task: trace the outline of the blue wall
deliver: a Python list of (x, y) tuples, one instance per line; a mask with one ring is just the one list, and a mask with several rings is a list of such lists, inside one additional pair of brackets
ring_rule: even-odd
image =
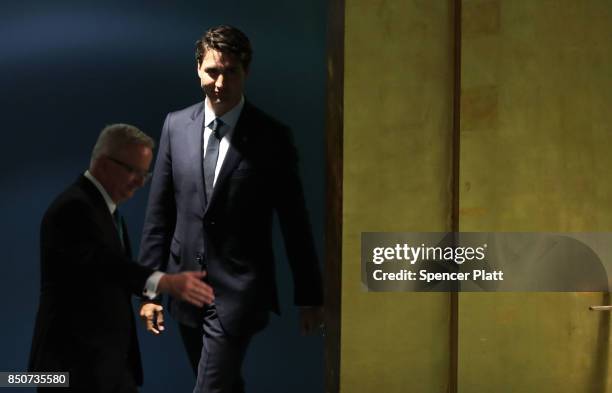
[[(0, 4), (0, 106), (2, 113), (1, 195), (0, 200), (3, 274), (0, 279), (2, 314), (0, 329), (0, 371), (25, 371), (38, 299), (39, 279), (38, 231), (41, 217), (52, 198), (87, 168), (89, 155), (99, 131), (107, 124), (118, 122), (133, 123), (158, 140), (165, 113), (198, 102), (202, 97), (195, 69), (193, 43), (207, 27), (224, 23), (239, 26), (251, 39), (255, 53), (247, 88), (248, 99), (293, 128), (300, 155), (304, 184), (320, 256), (323, 247), (325, 50), (326, 6), (324, 0), (295, 1), (281, 0), (182, 1), (175, 4), (165, 1), (27, 1)], [(292, 286), (282, 244), (277, 233), (278, 276), (283, 312), (282, 318), (273, 317), (270, 326), (256, 337), (250, 349), (244, 370), (248, 392), (323, 392), (323, 343), (320, 337), (299, 337), (296, 310), (292, 305)], [(194, 381), (174, 323), (170, 323), (163, 338), (149, 336), (141, 329), (139, 335), (144, 359), (145, 383), (142, 392), (190, 392)], [(128, 222), (133, 246), (137, 250), (148, 191), (146, 187), (121, 208)]]

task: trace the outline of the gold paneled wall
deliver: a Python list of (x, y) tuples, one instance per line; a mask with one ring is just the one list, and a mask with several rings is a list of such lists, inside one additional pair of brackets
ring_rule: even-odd
[(452, 21), (448, 2), (349, 0), (346, 4), (345, 24), (343, 233), (341, 347), (340, 390), (345, 393), (364, 392), (446, 392), (449, 356), (449, 303), (448, 294), (366, 293), (361, 284), (360, 245), (361, 231), (444, 231), (450, 228), (450, 130), (452, 119), (452, 97), (448, 93), (452, 86)]
[[(340, 392), (345, 393), (394, 392), (446, 393), (451, 382), (450, 297), (448, 293), (368, 293), (361, 284), (360, 237), (362, 232), (412, 232), (452, 230), (453, 191), (459, 197), (458, 225), (461, 231), (603, 232), (612, 230), (612, 154), (608, 153), (612, 144), (612, 0), (344, 0), (344, 15), (342, 235), (340, 345)], [(461, 293), (459, 297), (458, 356), (458, 392), (463, 393), (515, 392), (594, 393), (612, 392), (612, 371), (609, 359), (610, 314), (588, 311), (588, 305), (610, 303), (609, 295), (596, 293)], [(453, 98), (460, 93), (459, 160), (453, 163)], [(453, 52), (455, 38), (453, 8), (461, 5), (461, 63), (455, 67)], [(461, 90), (455, 92), (453, 75), (460, 68)], [(452, 175), (458, 163), (459, 189), (453, 190)]]
[(612, 165), (610, 150), (612, 126), (612, 2), (599, 0), (511, 0), (464, 0), (461, 78), (461, 205), (463, 209), (460, 219), (461, 230), (546, 231), (606, 231), (612, 229), (612, 182), (605, 181)]
[[(464, 0), (462, 20), (460, 207), (460, 230), (465, 231), (595, 232), (612, 230), (612, 182), (608, 181), (612, 160), (609, 150), (612, 140), (612, 1), (524, 0), (500, 1)], [(588, 311), (588, 305), (607, 303), (607, 297), (600, 293), (520, 293), (470, 294), (462, 293), (459, 305), (459, 392), (611, 392), (612, 372), (609, 363), (609, 314)]]

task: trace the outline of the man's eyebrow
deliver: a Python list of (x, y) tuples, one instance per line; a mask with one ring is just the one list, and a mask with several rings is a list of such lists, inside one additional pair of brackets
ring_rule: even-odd
[(237, 66), (208, 66), (203, 69), (207, 72), (218, 72), (222, 73), (227, 72), (235, 72), (240, 68)]

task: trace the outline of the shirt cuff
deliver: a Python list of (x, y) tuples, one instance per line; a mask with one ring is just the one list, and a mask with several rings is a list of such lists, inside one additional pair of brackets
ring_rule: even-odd
[(147, 280), (144, 287), (143, 292), (143, 296), (151, 300), (158, 296), (157, 290), (160, 279), (164, 276), (164, 272), (156, 271), (150, 275)]

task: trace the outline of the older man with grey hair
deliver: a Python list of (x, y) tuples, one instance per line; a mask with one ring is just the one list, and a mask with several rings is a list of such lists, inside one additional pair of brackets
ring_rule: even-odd
[[(29, 366), (29, 371), (66, 371), (70, 373), (70, 388), (60, 390), (64, 392), (106, 392), (111, 393), (136, 392), (143, 379), (142, 369), (131, 303), (131, 294), (153, 297), (158, 293), (169, 293), (199, 307), (212, 301), (212, 290), (200, 280), (205, 275), (200, 272), (185, 272), (178, 274), (164, 274), (134, 263), (131, 258), (131, 249), (126, 227), (117, 210), (117, 205), (129, 199), (148, 179), (154, 141), (136, 127), (125, 124), (113, 124), (103, 129), (93, 149), (89, 169), (53, 201), (43, 217), (40, 236), (41, 268), (41, 290)], [(146, 282), (156, 282), (154, 287)]]

